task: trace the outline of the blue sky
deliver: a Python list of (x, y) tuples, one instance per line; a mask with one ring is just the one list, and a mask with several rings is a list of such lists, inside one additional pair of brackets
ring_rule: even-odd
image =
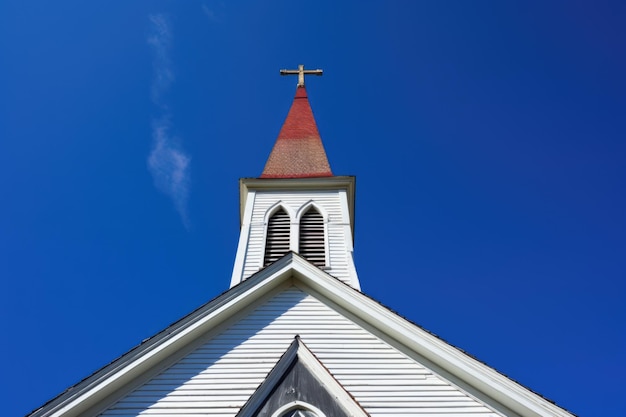
[(463, 1), (377, 2), (241, 2), (137, 0), (132, 2), (34, 1), (4, 0), (0, 5), (0, 259), (1, 397), (7, 417), (24, 415), (227, 288), (238, 240), (238, 178), (259, 176), (295, 93), (295, 77), (279, 77), (279, 68), (324, 68), (324, 75), (307, 81), (307, 89), (334, 174), (357, 176), (355, 261), (365, 293), (514, 379), (579, 415), (626, 415), (622, 389), (626, 383), (626, 143), (626, 40), (625, 3), (565, 1), (532, 2)]

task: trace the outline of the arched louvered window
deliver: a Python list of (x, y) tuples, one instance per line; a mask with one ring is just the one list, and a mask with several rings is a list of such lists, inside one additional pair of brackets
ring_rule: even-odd
[(266, 266), (280, 258), (288, 252), (290, 248), (290, 218), (287, 212), (281, 208), (270, 217), (267, 228), (267, 233), (265, 249), (265, 256), (264, 265)]
[(300, 222), (300, 231), (299, 254), (318, 267), (325, 267), (325, 261), (324, 221), (322, 215), (312, 206), (307, 212), (302, 215)]

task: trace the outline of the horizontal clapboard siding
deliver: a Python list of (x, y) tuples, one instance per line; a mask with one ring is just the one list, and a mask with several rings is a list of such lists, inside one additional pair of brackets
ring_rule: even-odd
[(233, 417), (261, 383), (297, 334), (333, 375), (367, 411), (373, 417), (392, 417), (433, 415), (449, 417), (469, 415), (479, 417), (498, 415), (469, 396), (319, 301), (297, 289), (293, 288), (282, 292), (127, 396), (105, 412), (103, 416), (135, 416), (140, 415)]
[(348, 254), (348, 239), (352, 237), (345, 234), (345, 227), (349, 222), (349, 214), (343, 212), (340, 192), (335, 190), (330, 191), (282, 192), (277, 191), (257, 192), (254, 203), (243, 268), (243, 280), (260, 270), (264, 263), (264, 253), (266, 230), (265, 218), (267, 211), (280, 201), (282, 205), (291, 209), (294, 214), (306, 204), (312, 200), (328, 214), (327, 231), (328, 235), (329, 261), (327, 272), (345, 282), (352, 282), (351, 274), (354, 269), (351, 258)]

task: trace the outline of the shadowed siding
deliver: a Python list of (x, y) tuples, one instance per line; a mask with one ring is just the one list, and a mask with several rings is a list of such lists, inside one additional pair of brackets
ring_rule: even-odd
[(102, 415), (107, 416), (134, 416), (141, 415), (234, 417), (248, 398), (261, 383), (298, 333), (310, 349), (372, 417), (429, 416), (435, 415), (444, 417), (465, 416), (483, 417), (499, 415), (411, 359), (398, 352), (382, 341), (306, 293), (293, 287), (280, 293), (235, 324), (117, 403)]

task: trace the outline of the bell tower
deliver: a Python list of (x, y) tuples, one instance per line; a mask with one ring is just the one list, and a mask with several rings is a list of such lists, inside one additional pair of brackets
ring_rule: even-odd
[(305, 70), (302, 64), (297, 70), (280, 70), (281, 75), (299, 75), (294, 100), (262, 173), (259, 178), (245, 178), (240, 180), (240, 201), (241, 233), (231, 283), (231, 287), (241, 282), (259, 270), (271, 264), (292, 250), (314, 265), (355, 288), (360, 289), (353, 258), (353, 238), (355, 178), (350, 176), (336, 176), (332, 173), (309, 101), (304, 81), (305, 75), (322, 75), (322, 70)]

